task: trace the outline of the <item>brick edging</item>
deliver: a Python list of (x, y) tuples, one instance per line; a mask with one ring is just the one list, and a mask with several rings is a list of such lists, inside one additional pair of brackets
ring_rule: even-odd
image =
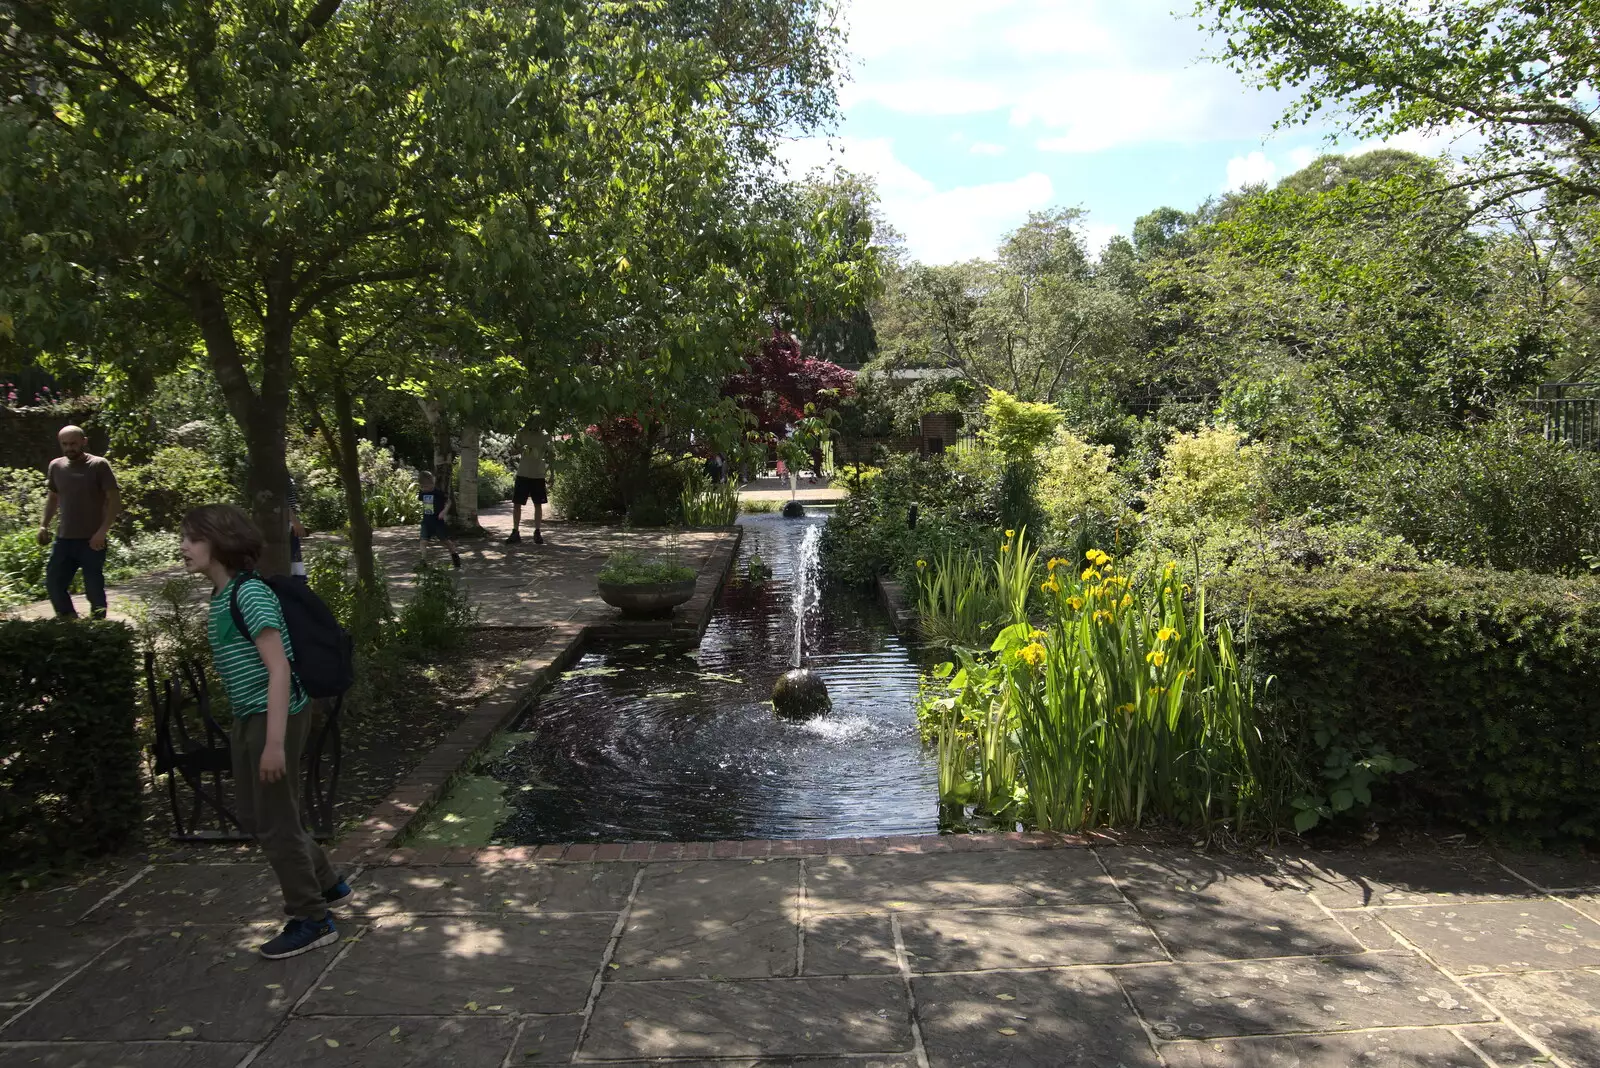
[[(720, 529), (735, 536), (719, 539), (698, 577), (696, 593), (685, 607), (686, 628), (672, 622), (630, 624), (611, 619), (586, 623), (566, 622), (550, 625), (545, 643), (530, 657), (517, 664), (491, 694), (474, 707), (451, 733), (434, 746), (357, 828), (340, 838), (330, 855), (341, 865), (361, 863), (399, 843), (439, 800), (455, 777), (467, 768), (493, 736), (511, 724), (555, 677), (577, 660), (590, 640), (625, 637), (691, 637), (697, 642), (708, 625), (717, 594), (733, 565), (742, 537), (742, 527)], [(427, 847), (429, 851), (472, 852), (464, 847)]]
[(909, 637), (914, 636), (917, 629), (917, 612), (911, 607), (907, 598), (904, 584), (897, 580), (884, 575), (879, 575), (876, 581), (877, 591), (880, 602), (890, 617), (891, 624), (897, 634)]
[(692, 842), (574, 843), (485, 848), (435, 846), (397, 849), (367, 857), (369, 863), (422, 866), (519, 864), (533, 862), (665, 862), (691, 860), (744, 859), (815, 856), (861, 856), (891, 854), (938, 854), (1070, 848), (1120, 844), (1114, 836), (1014, 832), (1010, 833), (897, 836), (868, 838), (751, 840)]

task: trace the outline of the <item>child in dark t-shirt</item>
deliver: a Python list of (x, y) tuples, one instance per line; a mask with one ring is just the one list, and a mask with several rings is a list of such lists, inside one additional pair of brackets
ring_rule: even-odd
[(461, 561), (458, 549), (450, 535), (447, 520), (450, 510), (449, 493), (442, 487), (436, 485), (432, 472), (424, 472), (418, 477), (419, 497), (423, 506), (420, 537), (425, 546), (429, 540), (442, 540), (449, 551), (453, 568), (460, 569)]

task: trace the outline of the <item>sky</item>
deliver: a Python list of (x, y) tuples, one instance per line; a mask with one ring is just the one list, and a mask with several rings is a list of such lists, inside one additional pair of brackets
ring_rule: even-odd
[[(1085, 234), (1093, 251), (1115, 234), (1130, 234), (1135, 218), (1162, 205), (1191, 210), (1212, 194), (1288, 175), (1328, 149), (1325, 129), (1272, 129), (1292, 95), (1254, 90), (1231, 70), (1204, 57), (1218, 45), (1188, 13), (1186, 0), (846, 0), (851, 76), (840, 91), (842, 118), (830, 135), (789, 142), (782, 154), (794, 176), (831, 161), (876, 178), (886, 218), (906, 236), (910, 256), (930, 265), (992, 255), (1005, 233), (1025, 221), (1029, 211), (1076, 206), (1086, 210)], [(1427, 152), (1418, 139), (1390, 143)]]

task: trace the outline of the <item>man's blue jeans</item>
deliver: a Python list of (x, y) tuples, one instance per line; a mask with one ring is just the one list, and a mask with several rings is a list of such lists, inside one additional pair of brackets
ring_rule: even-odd
[(90, 547), (89, 539), (57, 538), (53, 545), (46, 571), (46, 585), (53, 608), (58, 617), (73, 617), (77, 615), (70, 593), (73, 579), (79, 570), (83, 572), (86, 597), (92, 617), (104, 619), (107, 609), (104, 575), (106, 548), (96, 550)]

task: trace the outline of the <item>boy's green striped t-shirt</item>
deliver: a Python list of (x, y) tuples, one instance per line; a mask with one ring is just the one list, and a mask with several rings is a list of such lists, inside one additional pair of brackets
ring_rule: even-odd
[[(263, 581), (247, 581), (237, 575), (210, 600), (207, 634), (215, 666), (226, 690), (233, 715), (242, 717), (267, 711), (269, 673), (254, 644), (254, 639), (265, 629), (276, 629), (280, 635), (286, 656), (292, 660), (293, 651), (277, 597)], [(240, 634), (231, 615), (230, 601), (235, 585), (239, 590), (240, 613), (249, 632), (248, 636)], [(297, 686), (291, 686), (289, 713), (298, 713), (308, 701)]]

